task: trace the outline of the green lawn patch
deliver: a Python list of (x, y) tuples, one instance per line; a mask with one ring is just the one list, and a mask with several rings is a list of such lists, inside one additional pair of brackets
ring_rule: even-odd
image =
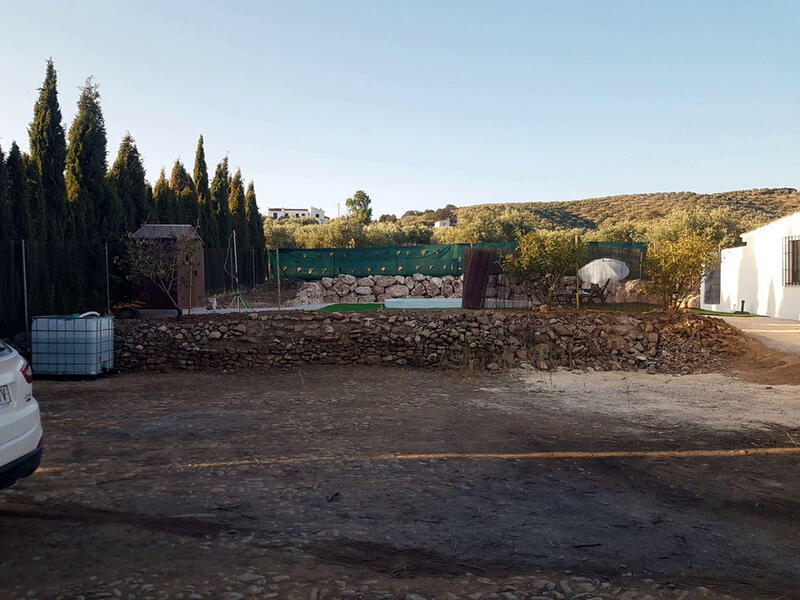
[(744, 317), (759, 317), (760, 315), (746, 313), (746, 314), (741, 313), (727, 312), (714, 311), (695, 308), (689, 310), (695, 314), (713, 316), (721, 316)]
[(339, 303), (320, 308), (321, 311), (375, 311), (385, 310), (383, 303)]

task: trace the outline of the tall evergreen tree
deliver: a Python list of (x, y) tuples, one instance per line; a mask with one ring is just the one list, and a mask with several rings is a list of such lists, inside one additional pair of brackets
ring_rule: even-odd
[(248, 186), (245, 196), (247, 215), (249, 239), (252, 248), (258, 250), (263, 250), (266, 246), (262, 216), (259, 212), (254, 187), (254, 183), (251, 181)]
[(66, 143), (60, 108), (57, 96), (57, 76), (52, 60), (47, 60), (46, 75), (35, 106), (33, 120), (29, 126), (31, 159), (37, 172), (46, 214), (38, 217), (48, 240), (59, 240), (64, 236), (68, 217), (65, 182)]
[(264, 280), (266, 276), (266, 253), (265, 255), (266, 241), (264, 231), (264, 226), (262, 216), (259, 212), (254, 187), (254, 183), (251, 181), (248, 186), (247, 191), (245, 196), (247, 208), (248, 230), (251, 247), (253, 250), (253, 257), (255, 261), (254, 270), (256, 277), (254, 284)]
[(179, 216), (176, 205), (174, 193), (170, 187), (165, 175), (165, 171), (162, 167), (159, 177), (154, 186), (153, 191), (153, 201), (158, 222), (167, 224), (176, 222)]
[(10, 201), (9, 197), (8, 172), (4, 153), (0, 147), (0, 241), (13, 239), (13, 226)]
[(245, 196), (245, 192), (240, 169), (237, 169), (232, 179), (230, 187), (228, 204), (231, 215), (231, 228), (236, 231), (237, 242), (238, 248), (251, 248), (248, 229), (247, 210)]
[(208, 202), (210, 199), (210, 195), (208, 173), (204, 149), (204, 138), (200, 134), (197, 145), (194, 163), (193, 178), (200, 203)]
[(149, 211), (144, 221), (145, 222), (149, 222), (158, 223), (158, 215), (154, 200), (154, 196), (153, 187), (149, 181), (146, 181), (146, 194), (147, 204)]
[(77, 239), (95, 238), (107, 240), (117, 233), (121, 216), (121, 212), (113, 194), (106, 188), (106, 133), (103, 115), (99, 102), (100, 96), (97, 86), (89, 78), (83, 87), (77, 104), (78, 110), (69, 132), (69, 143), (66, 160), (66, 180), (67, 198), (73, 211)]
[(16, 142), (12, 143), (6, 163), (8, 182), (8, 197), (10, 206), (13, 231), (11, 236), (17, 239), (31, 239), (33, 231), (27, 185), (27, 179), (22, 154)]
[(23, 153), (22, 157), (26, 175), (26, 180), (28, 199), (28, 204), (31, 217), (32, 227), (31, 237), (38, 240), (46, 240), (48, 236), (48, 228), (50, 227), (44, 192), (40, 177), (38, 166), (31, 156)]
[(149, 201), (145, 171), (142, 160), (135, 142), (129, 133), (126, 133), (121, 142), (117, 157), (107, 177), (109, 187), (119, 200), (122, 217), (121, 228), (126, 231), (135, 231), (152, 216), (152, 208)]
[(204, 140), (202, 134), (198, 140), (194, 164), (193, 176), (199, 204), (199, 232), (207, 248), (218, 248), (220, 244), (215, 212), (211, 200), (207, 167), (204, 150)]
[(220, 247), (226, 247), (231, 228), (230, 221), (230, 212), (228, 206), (231, 182), (227, 156), (217, 165), (210, 189), (212, 201), (212, 206), (215, 210), (220, 243)]
[(175, 222), (197, 226), (198, 214), (198, 207), (197, 196), (193, 180), (186, 170), (180, 159), (177, 159), (172, 169), (169, 184), (175, 198), (177, 211)]

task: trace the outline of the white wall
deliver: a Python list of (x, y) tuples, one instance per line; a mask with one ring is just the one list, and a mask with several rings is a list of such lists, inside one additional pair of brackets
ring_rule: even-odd
[(329, 220), (322, 209), (311, 207), (308, 209), (298, 209), (276, 208), (269, 209), (266, 214), (269, 218), (276, 219), (280, 219), (287, 215), (290, 218), (314, 218), (318, 223), (323, 224), (327, 223)]
[(784, 237), (800, 234), (800, 212), (741, 235), (746, 246), (722, 250), (721, 254), (720, 277), (720, 304), (702, 304), (703, 309), (723, 311), (740, 310), (741, 300), (745, 300), (745, 311), (755, 314), (800, 320), (800, 285), (783, 286), (783, 265)]

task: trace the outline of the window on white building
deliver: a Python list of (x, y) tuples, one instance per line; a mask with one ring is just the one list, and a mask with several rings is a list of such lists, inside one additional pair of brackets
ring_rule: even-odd
[(791, 236), (784, 238), (784, 259), (783, 263), (784, 271), (784, 285), (800, 285), (800, 236)]

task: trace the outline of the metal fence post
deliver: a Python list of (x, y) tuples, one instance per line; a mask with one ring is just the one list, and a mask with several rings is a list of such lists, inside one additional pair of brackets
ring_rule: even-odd
[(110, 294), (109, 263), (108, 248), (108, 243), (106, 242), (104, 243), (105, 257), (105, 265), (106, 287), (107, 315), (111, 315)]
[(30, 340), (30, 328), (28, 310), (27, 274), (26, 255), (25, 240), (21, 239), (22, 261), (23, 285), (24, 310), (25, 328), (27, 339)]
[(281, 278), (280, 267), (279, 250), (276, 244), (276, 263), (277, 285), (278, 305), (279, 309), (282, 308), (281, 289)]

